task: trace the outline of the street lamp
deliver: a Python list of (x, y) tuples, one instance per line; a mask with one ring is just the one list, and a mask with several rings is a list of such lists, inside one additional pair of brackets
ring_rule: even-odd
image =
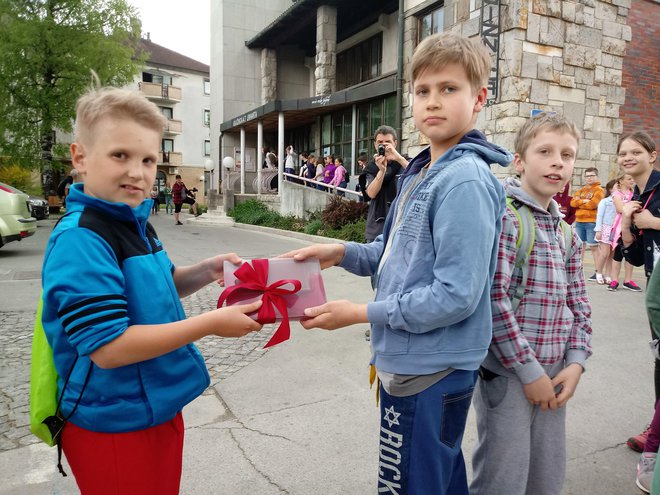
[(225, 179), (221, 182), (223, 182), (223, 203), (224, 211), (226, 212), (233, 208), (233, 191), (230, 191), (231, 186), (230, 177), (230, 171), (234, 169), (235, 165), (234, 159), (230, 156), (227, 156), (222, 159), (222, 167), (226, 170)]
[(231, 170), (233, 170), (235, 166), (235, 160), (231, 156), (227, 156), (222, 159), (222, 165), (225, 170), (226, 170), (225, 189), (228, 189), (230, 186), (229, 175)]

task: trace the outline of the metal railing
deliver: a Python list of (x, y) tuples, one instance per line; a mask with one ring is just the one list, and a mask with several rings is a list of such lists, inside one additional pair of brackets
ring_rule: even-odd
[[(287, 173), (286, 172), (282, 174), (292, 182), (304, 182), (306, 186), (312, 187), (330, 194), (336, 195), (339, 192), (344, 192), (346, 197), (350, 199), (359, 200), (362, 198), (362, 193), (358, 191), (337, 187), (339, 186), (331, 186), (323, 182), (310, 179), (293, 174)], [(355, 195), (355, 198), (350, 197)]]

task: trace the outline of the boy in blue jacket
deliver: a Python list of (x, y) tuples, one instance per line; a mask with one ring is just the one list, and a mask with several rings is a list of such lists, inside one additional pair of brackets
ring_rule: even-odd
[(357, 323), (372, 323), (372, 361), (380, 381), (380, 434), (378, 491), (406, 494), (467, 495), (468, 490), (461, 444), (477, 371), (489, 348), (492, 325), (490, 292), (505, 201), (503, 188), (488, 168), (492, 162), (507, 166), (513, 158), (508, 152), (488, 142), (482, 134), (473, 128), (478, 113), (486, 103), (486, 83), (491, 66), (488, 51), (477, 41), (444, 32), (427, 38), (417, 46), (412, 62), (413, 117), (418, 128), (431, 142), (409, 165), (401, 180), (399, 193), (390, 210), (382, 234), (369, 244), (348, 243), (313, 246), (285, 254), (299, 260), (317, 256), (323, 268), (336, 265), (361, 276), (376, 275), (376, 300), (366, 305), (337, 300), (306, 310), (310, 319), (302, 323), (305, 328), (334, 329)]
[(152, 202), (148, 197), (155, 179), (161, 135), (165, 122), (157, 106), (136, 93), (109, 87), (90, 91), (78, 101), (75, 130), (76, 142), (71, 145), (72, 164), (84, 176), (84, 182), (72, 185), (67, 203), (67, 213), (56, 226), (48, 242), (43, 267), (43, 325), (60, 378), (58, 384), (62, 416), (69, 419), (60, 436), (62, 447), (82, 493), (178, 494), (181, 473), (183, 438), (182, 408), (205, 390), (210, 380), (202, 357), (192, 342), (207, 335), (238, 337), (262, 327), (245, 314), (258, 308), (260, 303), (218, 309), (187, 319), (179, 299), (223, 278), (223, 261), (241, 262), (235, 254), (219, 255), (190, 266), (174, 267), (148, 220)]

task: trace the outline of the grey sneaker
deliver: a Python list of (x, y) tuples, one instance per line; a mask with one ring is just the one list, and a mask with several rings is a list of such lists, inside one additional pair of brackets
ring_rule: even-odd
[(597, 273), (594, 273), (592, 276), (587, 279), (587, 281), (592, 282), (597, 282)]
[(646, 493), (650, 493), (650, 492), (656, 460), (657, 453), (643, 453), (637, 466), (637, 471), (636, 484), (640, 489)]
[(365, 332), (365, 339), (366, 341), (370, 341), (370, 329), (367, 329)]

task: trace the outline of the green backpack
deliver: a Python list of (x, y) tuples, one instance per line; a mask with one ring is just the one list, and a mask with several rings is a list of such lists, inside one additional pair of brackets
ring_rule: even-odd
[(81, 399), (91, 372), (91, 364), (80, 395), (71, 413), (65, 419), (60, 411), (61, 400), (78, 358), (76, 356), (63, 387), (62, 394), (58, 400), (58, 374), (54, 363), (53, 352), (47, 340), (42, 322), (43, 299), (40, 297), (35, 320), (32, 347), (30, 373), (30, 431), (51, 447), (57, 445), (58, 449), (58, 469), (63, 476), (67, 476), (63, 469), (61, 462), (61, 432), (67, 421), (75, 412)]
[[(516, 243), (516, 247), (517, 251), (514, 269), (522, 271), (522, 278), (521, 282), (518, 286), (512, 300), (512, 306), (515, 313), (524, 295), (527, 285), (529, 270), (528, 258), (533, 248), (535, 240), (535, 221), (532, 213), (528, 206), (521, 202), (511, 197), (507, 197), (507, 207), (517, 218), (519, 225), (518, 237)], [(560, 220), (560, 226), (563, 234), (565, 250), (564, 253), (564, 263), (566, 266), (572, 254), (572, 228), (564, 220)]]

